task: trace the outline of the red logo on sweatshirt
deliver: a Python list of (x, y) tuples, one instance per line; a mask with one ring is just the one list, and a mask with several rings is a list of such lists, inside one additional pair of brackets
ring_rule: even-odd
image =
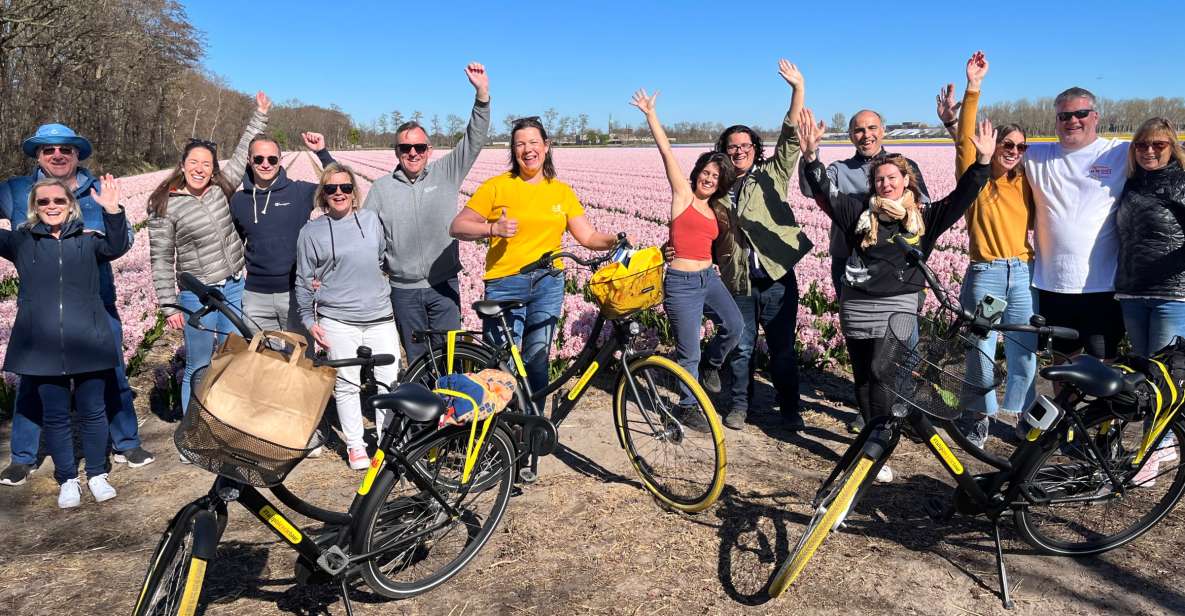
[(1102, 179), (1110, 177), (1112, 173), (1112, 169), (1110, 166), (1101, 164), (1095, 164), (1090, 167), (1088, 175), (1093, 178), (1098, 179)]

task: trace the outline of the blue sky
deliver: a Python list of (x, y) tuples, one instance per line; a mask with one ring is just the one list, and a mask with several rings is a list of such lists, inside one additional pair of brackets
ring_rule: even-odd
[(636, 87), (662, 90), (658, 108), (665, 123), (685, 120), (777, 125), (789, 101), (789, 89), (776, 73), (779, 56), (798, 63), (807, 78), (807, 104), (825, 118), (867, 107), (881, 111), (890, 123), (912, 120), (934, 122), (934, 96), (941, 84), (953, 81), (962, 91), (964, 61), (975, 49), (984, 49), (992, 65), (984, 89), (984, 102), (1051, 95), (1074, 84), (1106, 97), (1185, 96), (1185, 65), (1174, 42), (1185, 19), (1185, 2), (1098, 2), (1091, 0), (1010, 3), (958, 2), (647, 2), (467, 2), (256, 1), (188, 0), (183, 3), (193, 23), (206, 35), (206, 67), (243, 92), (264, 89), (276, 100), (298, 99), (320, 105), (338, 104), (357, 121), (368, 122), (394, 110), (467, 116), (472, 91), (461, 70), (471, 59), (483, 62), (489, 70), (496, 128), (506, 114), (533, 115), (553, 106), (562, 115), (589, 114), (592, 125), (604, 126), (610, 117), (636, 125), (643, 118), (627, 101)]

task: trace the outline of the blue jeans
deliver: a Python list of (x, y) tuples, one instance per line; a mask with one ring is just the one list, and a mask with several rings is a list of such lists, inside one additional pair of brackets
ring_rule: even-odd
[[(539, 270), (528, 274), (518, 274), (485, 281), (485, 299), (493, 301), (517, 300), (524, 302), (526, 306), (507, 312), (507, 318), (516, 343), (520, 346), (527, 371), (527, 379), (533, 393), (541, 391), (549, 381), (549, 353), (562, 309), (564, 296), (564, 278), (562, 274)], [(504, 343), (501, 339), (498, 319), (486, 319), (483, 325), (485, 337), (491, 344), (500, 345)]]
[[(1032, 263), (1017, 258), (970, 263), (964, 277), (959, 301), (966, 310), (973, 311), (984, 296), (990, 294), (1006, 301), (1007, 305), (1000, 321), (1004, 324), (1027, 324), (1034, 312), (1034, 293), (1031, 287)], [(1022, 413), (1035, 401), (1036, 357), (1034, 353), (1037, 343), (1036, 336), (1032, 334), (1009, 332), (1004, 334), (1007, 377), (1002, 407), (998, 407), (995, 391), (990, 392), (982, 398), (965, 402), (971, 410), (994, 415), (1002, 408), (1006, 413)], [(996, 357), (997, 335), (992, 334), (978, 343), (978, 349), (994, 363)], [(987, 361), (976, 361), (972, 357), (969, 361), (968, 372), (979, 369), (988, 379), (992, 365)]]
[[(799, 296), (795, 272), (791, 271), (777, 281), (764, 277), (751, 279), (750, 295), (734, 295), (733, 298), (745, 322), (744, 330), (736, 346), (725, 362), (732, 379), (730, 387), (725, 391), (729, 410), (748, 410), (753, 394), (753, 367), (752, 356), (756, 343), (758, 325), (764, 330), (769, 356), (769, 373), (777, 394), (777, 399), (782, 415), (797, 415), (800, 407), (797, 352), (795, 346)], [(725, 341), (716, 336), (708, 345), (709, 357), (716, 352), (712, 347)]]
[[(181, 387), (182, 405), (182, 412), (186, 413), (190, 401), (192, 376), (197, 370), (209, 366), (215, 346), (223, 342), (227, 333), (239, 333), (228, 319), (216, 310), (201, 319), (202, 326), (213, 331), (205, 331), (194, 328), (186, 324), (183, 331), (184, 337), (186, 365)], [(241, 310), (244, 279), (229, 278), (219, 283), (208, 285), (221, 290), (226, 299), (226, 303), (234, 309)], [(202, 306), (196, 295), (188, 291), (180, 291), (177, 302), (188, 310), (199, 310)]]
[[(727, 355), (738, 343), (744, 330), (744, 319), (736, 303), (712, 266), (695, 272), (667, 269), (664, 278), (664, 308), (675, 336), (677, 362), (698, 380), (702, 337), (702, 321), (706, 306), (715, 316), (715, 321), (718, 327), (715, 338), (721, 339), (719, 343), (708, 345), (705, 361), (713, 368), (721, 368)], [(683, 404), (691, 404), (693, 400), (689, 391), (684, 391)]]
[(54, 476), (59, 484), (77, 477), (77, 462), (75, 456), (71, 417), (71, 384), (74, 390), (74, 404), (88, 479), (107, 472), (108, 424), (104, 407), (104, 392), (113, 377), (111, 369), (103, 371), (59, 376), (22, 375), (20, 381), (21, 405), (38, 407), (43, 415), (45, 439), (55, 467)]
[[(124, 452), (141, 446), (138, 430), (138, 423), (133, 401), (133, 394), (126, 377), (122, 344), (122, 327), (116, 307), (112, 304), (105, 306), (115, 342), (119, 365), (114, 371), (114, 378), (105, 381), (104, 399), (112, 448), (118, 452)], [(11, 447), (11, 462), (32, 465), (36, 463), (42, 432), (43, 413), (40, 405), (21, 405), (22, 388), (18, 387), (14, 404), (15, 410), (12, 422)]]
[(1134, 354), (1145, 357), (1160, 350), (1170, 343), (1174, 336), (1185, 336), (1185, 301), (1177, 301), (1145, 298), (1119, 299), (1125, 324)]
[(408, 365), (428, 350), (427, 344), (413, 342), (412, 337), (416, 332), (430, 329), (437, 330), (455, 330), (461, 328), (459, 285), (459, 279), (455, 277), (430, 287), (418, 288), (390, 288), (390, 298), (397, 323), (397, 327)]

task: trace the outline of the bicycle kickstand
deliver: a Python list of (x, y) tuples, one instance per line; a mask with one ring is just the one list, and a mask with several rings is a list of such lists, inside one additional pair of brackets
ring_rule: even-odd
[(340, 580), (340, 583), (342, 595), (342, 599), (346, 612), (346, 616), (354, 616), (351, 600), (348, 593), (349, 591), (346, 576), (343, 575)]
[(1003, 607), (1010, 610), (1014, 607), (1014, 603), (1011, 598), (1010, 590), (1002, 545), (1000, 529), (1000, 518), (996, 517), (993, 521), (993, 534), (995, 546), (998, 574), (1001, 590), (1001, 595)]

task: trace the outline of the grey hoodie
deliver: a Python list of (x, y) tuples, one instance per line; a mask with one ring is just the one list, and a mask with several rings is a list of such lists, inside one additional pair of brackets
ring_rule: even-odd
[(428, 164), (413, 183), (400, 167), (374, 180), (362, 208), (375, 212), (382, 223), (386, 241), (385, 266), (391, 287), (408, 288), (426, 288), (449, 280), (457, 275), (461, 268), (457, 241), (449, 235), (449, 227), (458, 210), (457, 203), (459, 188), (479, 154), (485, 142), (490, 120), (489, 102), (475, 101), (465, 134), (449, 154)]
[[(385, 246), (381, 225), (374, 212), (357, 210), (339, 220), (324, 215), (309, 222), (301, 229), (297, 243), (296, 278), (294, 290), (302, 323), (309, 329), (315, 324), (318, 315), (348, 323), (366, 323), (392, 317), (392, 308), (380, 264)], [(315, 293), (312, 288), (313, 278), (321, 283)]]

